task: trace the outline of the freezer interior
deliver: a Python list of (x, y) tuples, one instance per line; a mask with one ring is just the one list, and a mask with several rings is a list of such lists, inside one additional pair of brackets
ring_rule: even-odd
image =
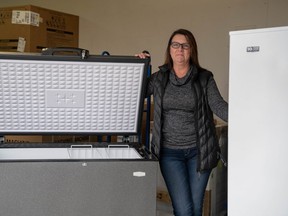
[(0, 161), (3, 160), (55, 160), (84, 159), (88, 159), (86, 160), (93, 159), (144, 159), (138, 152), (135, 148), (127, 146), (128, 147), (114, 147), (114, 145), (110, 147), (92, 147), (92, 144), (90, 147), (86, 147), (83, 145), (73, 145), (69, 148), (4, 148), (0, 149)]

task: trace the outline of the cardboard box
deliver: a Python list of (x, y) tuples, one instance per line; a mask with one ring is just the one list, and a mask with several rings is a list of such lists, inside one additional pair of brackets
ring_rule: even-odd
[[(89, 136), (89, 142), (108, 142), (109, 140), (108, 141), (108, 136), (102, 136), (92, 135), (94, 136)], [(116, 143), (117, 141), (117, 136), (110, 136), (110, 142), (112, 143)]]
[(4, 138), (6, 143), (58, 143), (77, 142), (88, 142), (89, 140), (89, 136), (82, 136), (62, 135), (5, 135)]
[(41, 52), (42, 48), (53, 47), (78, 47), (79, 33), (79, 16), (69, 14), (47, 9), (31, 5), (25, 5), (27, 6), (8, 7), (0, 8), (0, 51), (17, 52)]
[[(106, 142), (107, 140), (107, 136), (98, 136), (90, 135), (92, 136), (86, 135), (76, 135), (78, 136), (72, 135), (8, 135), (4, 136), (4, 142), (7, 143), (79, 143), (83, 142), (88, 143), (102, 142)], [(113, 143), (117, 142), (117, 136), (111, 136), (111, 143)]]

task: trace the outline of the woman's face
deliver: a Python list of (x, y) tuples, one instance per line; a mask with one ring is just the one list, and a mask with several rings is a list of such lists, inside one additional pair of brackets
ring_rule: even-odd
[(177, 34), (172, 38), (170, 46), (170, 54), (174, 65), (177, 64), (189, 64), (190, 54), (190, 50), (191, 48), (185, 36), (180, 34)]

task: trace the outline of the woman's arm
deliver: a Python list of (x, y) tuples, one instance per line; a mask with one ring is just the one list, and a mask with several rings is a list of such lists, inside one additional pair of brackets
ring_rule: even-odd
[(228, 104), (222, 97), (217, 86), (215, 81), (213, 77), (212, 76), (209, 80), (208, 84), (207, 89), (208, 102), (211, 109), (213, 113), (215, 113), (218, 117), (227, 122), (228, 122)]

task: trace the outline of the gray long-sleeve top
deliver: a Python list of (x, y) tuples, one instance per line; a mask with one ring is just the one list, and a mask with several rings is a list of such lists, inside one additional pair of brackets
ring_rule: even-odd
[[(163, 126), (162, 130), (163, 144), (164, 147), (173, 148), (190, 148), (196, 146), (196, 134), (194, 120), (195, 98), (192, 92), (190, 82), (192, 70), (191, 70), (182, 78), (177, 78), (174, 72), (170, 72), (169, 80), (165, 89), (165, 93), (163, 99)], [(224, 101), (218, 89), (215, 81), (212, 76), (208, 83), (207, 88), (207, 92), (208, 102), (211, 109), (217, 116), (221, 118), (226, 122), (228, 118), (228, 105), (226, 101)]]

